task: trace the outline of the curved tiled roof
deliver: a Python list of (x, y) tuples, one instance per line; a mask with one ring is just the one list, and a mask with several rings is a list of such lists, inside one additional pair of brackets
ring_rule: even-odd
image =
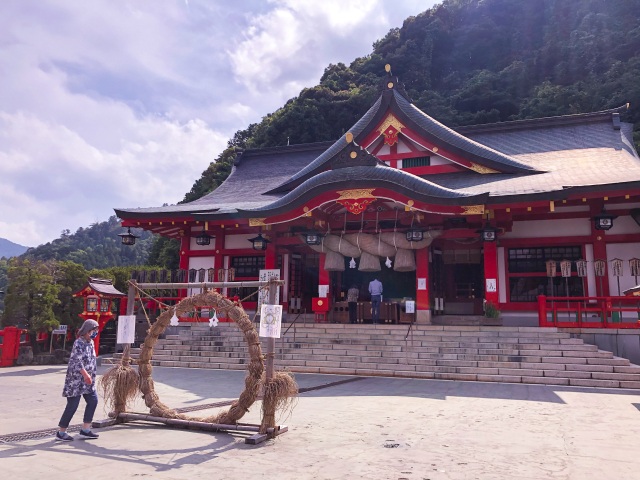
[(310, 199), (327, 190), (351, 189), (363, 187), (372, 188), (386, 188), (413, 198), (423, 200), (433, 204), (448, 205), (468, 205), (472, 203), (483, 203), (488, 196), (489, 192), (469, 194), (446, 188), (406, 172), (381, 165), (339, 168), (341, 169), (325, 171), (307, 180), (286, 195), (267, 205), (250, 209), (242, 209), (238, 211), (275, 215), (299, 206)]

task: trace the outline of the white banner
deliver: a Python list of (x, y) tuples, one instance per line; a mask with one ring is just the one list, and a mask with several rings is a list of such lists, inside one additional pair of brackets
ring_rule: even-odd
[(130, 344), (134, 343), (135, 339), (135, 325), (136, 315), (120, 315), (118, 319), (117, 334), (116, 344)]
[(269, 305), (263, 304), (261, 308), (260, 325), (259, 336), (263, 337), (280, 338), (282, 314), (282, 305)]
[[(259, 281), (264, 282), (268, 281), (272, 279), (280, 280), (280, 269), (266, 269), (260, 270), (259, 277)], [(269, 295), (269, 288), (260, 287), (258, 295), (258, 309), (260, 309), (262, 305), (268, 303)], [(274, 303), (279, 305), (280, 301), (280, 287), (278, 286), (276, 290), (276, 298)]]

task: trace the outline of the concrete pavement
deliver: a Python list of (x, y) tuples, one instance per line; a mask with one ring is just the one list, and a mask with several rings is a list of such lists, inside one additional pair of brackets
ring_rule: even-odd
[[(15, 479), (102, 478), (221, 479), (269, 478), (290, 479), (547, 479), (640, 479), (640, 392), (627, 390), (405, 379), (366, 378), (301, 394), (294, 411), (278, 421), (289, 426), (290, 431), (257, 447), (244, 444), (244, 435), (187, 431), (140, 423), (123, 424), (97, 430), (101, 438), (95, 441), (55, 442), (52, 437), (0, 443), (0, 470), (2, 478)], [(56, 425), (66, 402), (61, 393), (66, 366), (30, 366), (0, 369), (0, 435), (50, 428)], [(243, 387), (244, 372), (155, 367), (153, 375), (157, 392), (165, 404), (178, 408), (237, 398)], [(296, 380), (301, 388), (325, 385), (344, 377), (296, 374)], [(259, 401), (241, 421), (259, 424)], [(81, 422), (82, 404), (72, 423)], [(99, 405), (96, 419), (107, 417)], [(140, 400), (133, 410), (146, 412)], [(192, 413), (199, 416), (211, 413), (213, 409)]]

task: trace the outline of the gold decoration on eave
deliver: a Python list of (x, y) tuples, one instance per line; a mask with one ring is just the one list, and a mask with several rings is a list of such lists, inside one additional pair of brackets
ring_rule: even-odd
[(389, 127), (393, 127), (397, 132), (401, 132), (406, 127), (392, 114), (388, 114), (385, 120), (378, 129), (378, 132), (383, 136)]
[(265, 219), (266, 218), (250, 218), (249, 221), (249, 226), (255, 227), (256, 226), (265, 226), (266, 224), (264, 223)]
[(471, 162), (471, 166), (469, 168), (474, 171), (478, 172), (478, 173), (482, 174), (501, 173), (495, 170), (475, 163)]
[(464, 206), (460, 207), (463, 209), (462, 215), (484, 215), (485, 210), (484, 205), (472, 205), (470, 206)]
[(337, 191), (340, 196), (336, 201), (347, 199), (375, 198), (376, 198), (372, 193), (375, 188), (369, 189), (353, 189), (349, 190)]

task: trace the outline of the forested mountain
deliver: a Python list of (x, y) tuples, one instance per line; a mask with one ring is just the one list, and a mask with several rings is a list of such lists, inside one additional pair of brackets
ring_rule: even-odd
[(402, 27), (393, 29), (382, 39), (376, 42), (370, 55), (355, 60), (349, 65), (329, 65), (317, 86), (305, 89), (280, 109), (235, 135), (224, 152), (203, 173), (184, 200), (194, 200), (214, 189), (228, 173), (235, 157), (234, 147), (253, 148), (319, 141), (337, 139), (369, 108), (377, 96), (385, 64), (390, 64), (394, 75), (399, 77), (416, 106), (449, 127), (595, 111), (620, 106), (630, 101), (631, 109), (624, 120), (634, 122), (636, 145), (640, 139), (640, 0), (447, 0), (418, 16), (406, 19)]
[(139, 265), (145, 264), (153, 242), (153, 235), (148, 232), (132, 228), (132, 232), (140, 236), (133, 247), (122, 245), (120, 239), (117, 235), (124, 232), (116, 217), (112, 216), (106, 221), (93, 224), (86, 228), (80, 228), (73, 234), (68, 230), (63, 231), (60, 238), (34, 248), (29, 248), (22, 256), (35, 260), (44, 260), (70, 261), (83, 266), (86, 269), (98, 269), (118, 266)]
[[(264, 117), (261, 121), (235, 133), (228, 146), (208, 167), (185, 196), (183, 202), (194, 200), (215, 189), (228, 175), (239, 148), (254, 148), (337, 139), (360, 118), (377, 98), (385, 64), (389, 63), (416, 105), (431, 116), (451, 127), (473, 124), (594, 111), (615, 107), (630, 102), (631, 107), (624, 120), (636, 123), (636, 144), (640, 138), (640, 0), (446, 0), (422, 14), (406, 19), (402, 27), (393, 29), (373, 45), (372, 53), (347, 64), (328, 65), (317, 86), (305, 89), (275, 112)], [(61, 238), (27, 251), (35, 259), (69, 260), (90, 268), (137, 264), (162, 265), (177, 269), (178, 242), (151, 237), (143, 231), (134, 248), (121, 246), (117, 234), (123, 231), (113, 217), (74, 233), (64, 232)]]
[(0, 258), (5, 257), (3, 258), (8, 258), (20, 255), (26, 251), (28, 247), (17, 244), (3, 238), (0, 238)]

